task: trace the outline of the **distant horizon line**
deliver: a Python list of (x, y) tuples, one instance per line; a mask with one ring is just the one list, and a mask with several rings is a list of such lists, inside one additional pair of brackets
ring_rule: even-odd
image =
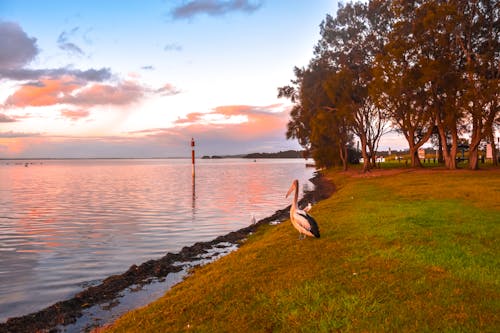
[[(31, 158), (27, 157), (5, 158), (4, 157), (0, 158), (0, 161), (14, 161), (37, 160), (98, 160), (152, 160), (183, 159), (191, 159), (190, 155), (185, 157), (45, 157), (35, 157)], [(222, 159), (237, 158), (245, 158), (245, 156), (250, 154), (242, 154), (240, 155), (220, 155)], [(197, 157), (194, 159), (205, 160), (204, 156)], [(218, 154), (213, 156), (219, 156)], [(281, 157), (276, 159), (282, 159)]]
[[(176, 156), (168, 157), (164, 156), (140, 157), (14, 157), (10, 158), (6, 157), (0, 157), (0, 161), (3, 160), (87, 160), (92, 159), (96, 160), (103, 159), (108, 160), (113, 159), (117, 160), (124, 159), (191, 159), (191, 155), (186, 156)], [(269, 155), (277, 154), (285, 152), (301, 152), (304, 150), (298, 150), (291, 149), (283, 151), (269, 153), (255, 152), (250, 153), (230, 154), (219, 154), (213, 155), (201, 154), (197, 155), (196, 159), (203, 159), (203, 158), (216, 156), (222, 158), (243, 158), (248, 155), (257, 154), (271, 154)]]
[[(185, 157), (46, 157), (48, 158), (40, 157), (33, 158), (25, 157), (27, 158), (22, 157), (10, 158), (0, 158), (0, 161), (17, 160), (128, 160), (133, 159), (137, 160), (144, 159), (190, 159), (192, 158), (187, 156)], [(245, 154), (241, 155), (211, 155), (214, 156), (220, 156), (220, 158), (246, 158), (245, 156), (250, 154)], [(205, 160), (204, 156), (209, 156), (205, 155), (201, 157), (196, 157), (195, 159)], [(259, 157), (251, 157), (255, 159)], [(267, 157), (262, 159), (268, 159)], [(276, 158), (279, 159), (284, 159), (282, 158)]]
[[(0, 157), (0, 161), (8, 161), (31, 160), (128, 160), (138, 160), (145, 159), (143, 160), (164, 159), (191, 159), (191, 156), (184, 156), (162, 157), (158, 156), (156, 157), (10, 157)], [(223, 158), (243, 158), (248, 155), (257, 154), (265, 154), (263, 153), (258, 153), (252, 152), (254, 153), (233, 154), (211, 155), (198, 155), (195, 159), (203, 159), (203, 157), (209, 156), (210, 157), (215, 156)], [(407, 148), (405, 149), (395, 149), (390, 151), (394, 153), (400, 152), (404, 152), (410, 150)], [(304, 150), (297, 150), (291, 149), (286, 151), (302, 152)], [(388, 150), (381, 150), (377, 153), (388, 152)], [(278, 152), (272, 153), (264, 153), (267, 154), (277, 154)], [(423, 149), (430, 149), (430, 147)]]
[(106, 160), (115, 159), (113, 160), (122, 159), (190, 159), (190, 157), (16, 157), (10, 158), (4, 157), (0, 157), (0, 160), (4, 161), (7, 160), (92, 160), (100, 160), (98, 159)]

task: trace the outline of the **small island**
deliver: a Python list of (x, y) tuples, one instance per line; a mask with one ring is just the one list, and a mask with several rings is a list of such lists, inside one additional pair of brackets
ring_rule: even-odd
[(246, 158), (250, 159), (273, 158), (304, 158), (304, 151), (288, 150), (286, 151), (281, 151), (274, 153), (255, 153), (235, 155), (211, 155), (213, 156), (205, 155), (201, 159), (211, 159), (234, 158)]

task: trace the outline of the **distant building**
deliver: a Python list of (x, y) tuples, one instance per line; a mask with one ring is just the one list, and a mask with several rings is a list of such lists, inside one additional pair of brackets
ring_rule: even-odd
[(486, 147), (486, 157), (487, 159), (491, 159), (493, 158), (493, 154), (492, 145), (491, 143), (488, 143)]
[[(376, 159), (376, 163), (386, 162), (385, 161), (385, 157), (383, 156), (377, 156)], [(361, 156), (360, 161), (360, 163), (364, 163), (364, 160)]]
[(418, 151), (418, 155), (419, 159), (425, 159), (425, 149), (421, 148), (419, 148)]

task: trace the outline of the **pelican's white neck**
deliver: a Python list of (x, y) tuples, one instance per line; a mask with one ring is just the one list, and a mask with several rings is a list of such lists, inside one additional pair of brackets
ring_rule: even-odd
[(299, 188), (298, 182), (299, 181), (295, 180), (292, 185), (292, 187), (294, 191), (294, 196), (292, 204), (292, 209), (295, 210), (297, 209), (298, 199), (298, 186)]

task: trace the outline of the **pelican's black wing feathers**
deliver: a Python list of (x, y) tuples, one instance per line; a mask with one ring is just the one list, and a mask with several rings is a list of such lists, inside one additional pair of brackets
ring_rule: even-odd
[(316, 238), (320, 238), (320, 234), (318, 225), (316, 221), (315, 221), (313, 217), (304, 212), (305, 213), (297, 213), (307, 219), (307, 222), (308, 220), (310, 226), (310, 230), (309, 230)]

